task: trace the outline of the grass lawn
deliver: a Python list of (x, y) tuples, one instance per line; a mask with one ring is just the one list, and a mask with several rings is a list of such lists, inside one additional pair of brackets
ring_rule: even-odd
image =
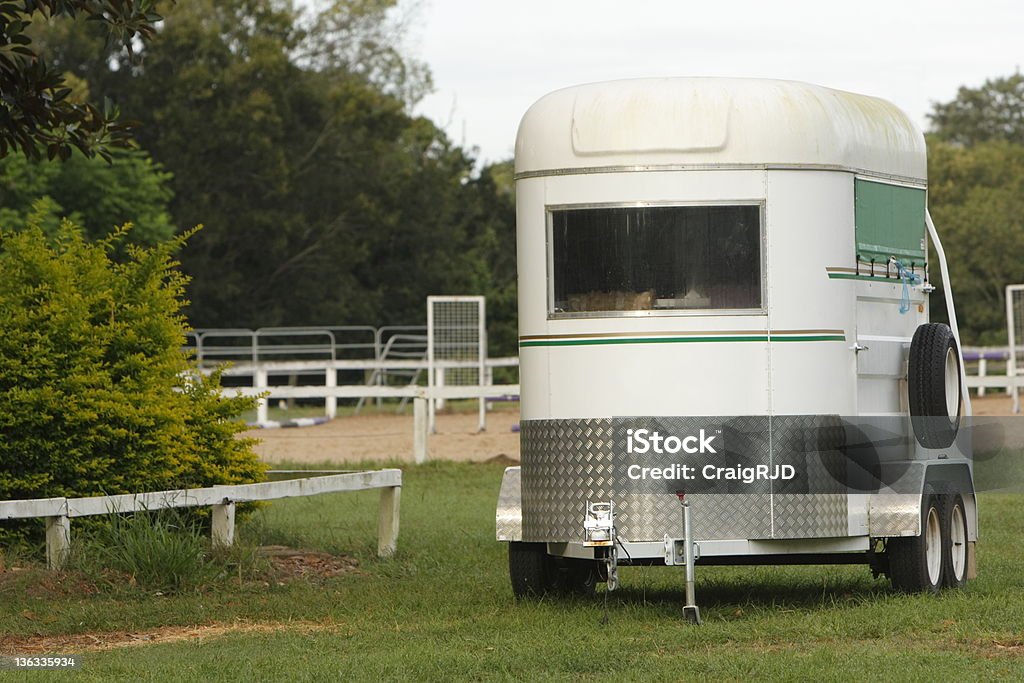
[(361, 573), (267, 586), (251, 583), (164, 597), (128, 589), (83, 596), (33, 590), (23, 582), (4, 583), (0, 595), (0, 633), (11, 636), (112, 631), (140, 632), (168, 625), (224, 624), (245, 626), (216, 636), (83, 654), (82, 670), (48, 674), (75, 680), (256, 680), (568, 678), (677, 679), (691, 677), (740, 680), (755, 677), (826, 680), (960, 680), (1024, 678), (1024, 515), (1024, 495), (986, 494), (981, 501), (980, 577), (965, 590), (936, 598), (893, 594), (885, 580), (873, 580), (866, 567), (698, 568), (697, 595), (706, 624), (695, 628), (681, 620), (682, 572), (679, 568), (621, 569), (622, 589), (609, 595), (606, 624), (603, 592), (595, 598), (515, 604), (508, 585), (505, 546), (494, 541), (493, 515), (502, 469), (499, 465), (434, 463), (406, 469), (399, 554), (391, 561), (376, 560), (376, 492), (347, 493), (277, 502), (258, 513), (240, 532), (264, 541), (350, 554), (361, 560)]

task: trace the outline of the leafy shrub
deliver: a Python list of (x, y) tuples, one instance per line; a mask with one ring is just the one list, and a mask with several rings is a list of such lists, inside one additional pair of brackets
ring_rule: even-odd
[[(258, 481), (265, 470), (252, 450), (252, 441), (235, 438), (244, 426), (234, 418), (253, 405), (252, 399), (220, 396), (218, 376), (202, 377), (181, 349), (187, 327), (182, 311), (187, 278), (179, 272), (173, 256), (187, 236), (148, 249), (124, 244), (129, 226), (98, 243), (89, 243), (77, 227), (65, 220), (50, 237), (35, 223), (21, 232), (0, 232), (0, 500), (60, 496), (75, 497)], [(120, 250), (126, 255), (122, 260), (112, 256)]]

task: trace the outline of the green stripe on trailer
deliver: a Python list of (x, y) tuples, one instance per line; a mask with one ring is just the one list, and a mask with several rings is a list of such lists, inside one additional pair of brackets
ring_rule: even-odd
[(528, 340), (519, 342), (521, 347), (581, 346), (602, 345), (676, 343), (761, 342), (806, 342), (845, 341), (845, 335), (795, 335), (783, 336), (751, 335), (749, 336), (715, 336), (624, 338), (603, 338), (593, 339), (573, 338), (542, 340)]

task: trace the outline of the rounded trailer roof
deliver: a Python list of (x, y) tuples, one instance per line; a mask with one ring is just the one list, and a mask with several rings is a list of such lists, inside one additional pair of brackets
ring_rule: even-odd
[(683, 167), (785, 167), (834, 168), (921, 182), (926, 178), (926, 153), (923, 135), (903, 111), (885, 100), (799, 82), (775, 80), (716, 78), (662, 78), (612, 81), (582, 85), (552, 92), (535, 103), (524, 115), (517, 135), (515, 161), (517, 178), (584, 170), (604, 171)]

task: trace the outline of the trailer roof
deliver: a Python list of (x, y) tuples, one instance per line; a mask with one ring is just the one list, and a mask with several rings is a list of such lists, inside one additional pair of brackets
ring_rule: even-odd
[(926, 179), (926, 155), (923, 135), (903, 111), (885, 100), (794, 81), (720, 78), (660, 78), (612, 81), (582, 85), (555, 91), (541, 98), (524, 114), (517, 137), (515, 167), (519, 177), (586, 169), (610, 171), (617, 169), (730, 166), (835, 168), (922, 182)]

